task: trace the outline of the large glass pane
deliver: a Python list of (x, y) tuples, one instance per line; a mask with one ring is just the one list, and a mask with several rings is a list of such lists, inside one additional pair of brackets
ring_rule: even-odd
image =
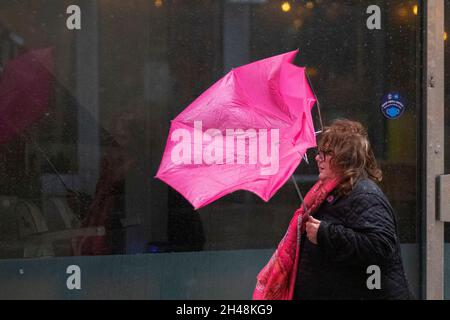
[[(195, 259), (197, 251), (224, 251), (247, 250), (264, 261), (282, 238), (292, 214), (300, 204), (293, 185), (290, 181), (267, 203), (248, 192), (238, 192), (224, 197), (197, 212), (180, 194), (154, 177), (160, 163), (171, 120), (208, 87), (234, 67), (259, 59), (300, 48), (297, 65), (306, 66), (321, 106), (325, 124), (340, 116), (360, 121), (367, 126), (376, 156), (384, 172), (382, 187), (396, 210), (409, 280), (417, 295), (419, 288), (418, 229), (417, 195), (417, 158), (416, 149), (419, 71), (416, 60), (419, 54), (417, 1), (379, 1), (381, 30), (369, 30), (367, 8), (374, 3), (368, 0), (329, 1), (229, 0), (158, 0), (96, 1), (6, 0), (0, 2), (0, 61), (3, 86), (12, 83), (20, 93), (30, 90), (39, 94), (40, 104), (26, 100), (0, 101), (0, 111), (11, 114), (10, 127), (0, 127), (0, 258), (11, 259), (83, 255), (154, 254), (186, 251)], [(380, 106), (384, 95), (399, 92), (406, 103), (406, 112), (398, 120), (388, 120), (381, 112)], [(307, 192), (317, 178), (317, 169), (310, 153), (310, 164), (302, 163), (294, 175), (303, 193)], [(68, 30), (66, 8), (74, 4), (81, 8), (81, 30)], [(18, 68), (24, 64), (31, 65), (33, 80), (6, 78), (9, 69)], [(31, 108), (34, 112), (23, 112), (21, 108)], [(253, 284), (254, 278), (245, 280)]]

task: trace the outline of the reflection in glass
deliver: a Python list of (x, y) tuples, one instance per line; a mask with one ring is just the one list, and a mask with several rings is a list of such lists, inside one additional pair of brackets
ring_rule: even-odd
[[(268, 204), (248, 192), (236, 192), (196, 212), (176, 191), (153, 178), (159, 165), (171, 120), (201, 93), (232, 68), (259, 59), (299, 48), (298, 65), (306, 65), (322, 109), (322, 115), (326, 123), (337, 117), (345, 117), (363, 122), (367, 128), (378, 160), (384, 172), (383, 189), (398, 213), (402, 243), (413, 244), (417, 242), (416, 148), (417, 52), (417, 14), (414, 1), (394, 1), (381, 3), (383, 30), (368, 30), (366, 25), (368, 1), (320, 1), (290, 2), (289, 11), (282, 1), (153, 1), (137, 0), (114, 2), (103, 0), (78, 2), (83, 7), (83, 27), (77, 34), (65, 29), (65, 1), (50, 5), (48, 0), (3, 1), (0, 5), (2, 81), (8, 81), (6, 66), (24, 53), (52, 48), (53, 62), (48, 100), (21, 131), (0, 145), (0, 204), (2, 213), (0, 254), (2, 258), (79, 255), (102, 255), (214, 250), (271, 249), (277, 244), (299, 202), (293, 185), (288, 182)], [(380, 113), (379, 104), (383, 95), (393, 91), (401, 92), (407, 102), (407, 110), (399, 120), (389, 121)], [(308, 164), (303, 162), (294, 175), (305, 193), (318, 177), (311, 149)], [(46, 81), (35, 79), (36, 87), (45, 86)]]

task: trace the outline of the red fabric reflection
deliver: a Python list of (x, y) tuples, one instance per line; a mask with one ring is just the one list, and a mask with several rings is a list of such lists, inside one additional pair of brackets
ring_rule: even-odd
[(53, 48), (31, 50), (8, 62), (1, 77), (0, 84), (0, 144), (5, 144), (28, 128), (48, 111), (49, 99), (52, 90), (53, 58)]

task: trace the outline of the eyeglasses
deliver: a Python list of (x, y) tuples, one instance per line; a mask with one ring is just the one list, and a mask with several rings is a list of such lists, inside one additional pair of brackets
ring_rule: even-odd
[(318, 150), (317, 153), (318, 156), (320, 161), (326, 161), (326, 157), (327, 155), (331, 155), (334, 153), (330, 150)]

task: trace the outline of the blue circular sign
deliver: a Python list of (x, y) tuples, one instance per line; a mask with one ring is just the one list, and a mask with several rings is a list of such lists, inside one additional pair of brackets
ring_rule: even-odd
[(381, 106), (381, 110), (385, 117), (389, 119), (397, 119), (401, 116), (402, 116), (406, 108), (405, 100), (403, 98), (398, 92), (393, 92), (384, 96), (382, 100)]

